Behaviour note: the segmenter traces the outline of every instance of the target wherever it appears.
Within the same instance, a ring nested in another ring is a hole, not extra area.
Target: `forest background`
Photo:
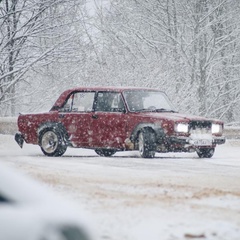
[[[240,0],[88,0],[0,0],[0,116],[17,116],[19,112],[33,112],[45,110],[49,110],[61,92],[71,87],[82,86],[136,86],[158,88],[166,92],[179,111],[222,119],[229,125],[240,124]]]

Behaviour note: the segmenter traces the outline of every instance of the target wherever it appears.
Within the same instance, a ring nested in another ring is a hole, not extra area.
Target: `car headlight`
[[[212,134],[217,134],[222,133],[222,125],[220,124],[212,124]]]
[[[189,125],[186,123],[179,123],[175,125],[175,131],[178,132],[184,133],[188,133],[189,129]]]

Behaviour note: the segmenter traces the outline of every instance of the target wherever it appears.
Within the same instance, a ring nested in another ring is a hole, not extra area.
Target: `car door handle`
[[[66,116],[63,114],[59,114],[59,118],[64,118]]]
[[[97,119],[98,117],[98,115],[92,115],[93,120],[94,119]]]

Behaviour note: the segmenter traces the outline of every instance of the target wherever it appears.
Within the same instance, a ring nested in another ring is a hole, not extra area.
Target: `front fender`
[[[162,127],[153,123],[141,123],[137,125],[132,132],[131,137],[130,135],[130,139],[133,143],[134,142],[137,140],[139,132],[143,130],[144,129],[151,129],[155,134],[156,138],[156,142],[158,142],[162,139],[164,138],[165,134],[162,128],[160,128]]]

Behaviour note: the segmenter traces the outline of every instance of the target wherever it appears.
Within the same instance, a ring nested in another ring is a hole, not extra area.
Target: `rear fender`
[[[60,133],[63,138],[64,143],[67,145],[69,144],[69,137],[67,132],[65,128],[61,123],[51,122],[47,122],[45,123],[44,123],[39,127],[37,132],[39,141],[40,141],[39,137],[43,131],[47,130],[48,129],[56,129]]]

